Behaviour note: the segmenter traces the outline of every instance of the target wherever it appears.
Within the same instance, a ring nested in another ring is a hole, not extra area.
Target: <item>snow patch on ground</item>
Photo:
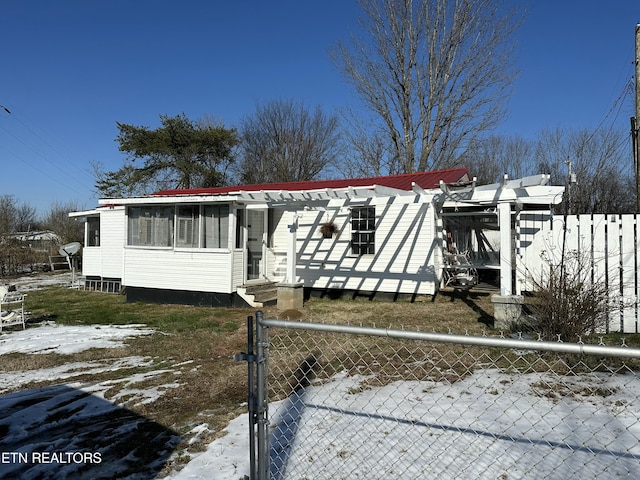
[[[126,338],[142,335],[149,335],[155,332],[142,324],[120,325],[64,326],[47,321],[39,326],[29,325],[28,329],[20,330],[4,331],[0,336],[0,355],[10,353],[44,354],[49,353],[70,354],[94,348],[113,348],[123,346]]]
[[[640,472],[640,382],[598,374],[574,377],[576,386],[594,382],[610,391],[611,395],[558,401],[540,394],[536,387],[541,384],[554,385],[546,373],[508,374],[485,369],[455,384],[418,381],[402,381],[379,387],[361,389],[367,378],[340,373],[328,381],[314,384],[283,401],[270,404],[271,479],[304,478],[311,471],[314,479],[353,478],[381,479],[424,478],[462,479],[489,478],[528,479],[533,478],[618,478],[632,472]],[[221,478],[236,479],[248,474],[249,419],[246,413],[232,421],[225,430],[226,435],[210,444],[207,451],[196,457],[182,470],[168,476],[173,480]]]
[[[107,358],[103,360],[87,362],[73,362],[55,367],[20,371],[16,372],[4,372],[0,380],[0,394],[10,391],[14,391],[27,384],[53,379],[59,380],[61,382],[70,380],[81,375],[88,376],[111,371],[151,365],[151,359],[137,356],[113,359]]]
[[[72,286],[75,282],[76,284],[79,277],[71,272],[64,272],[66,273],[46,274],[38,274],[28,275],[12,279],[3,279],[2,283],[16,287],[21,293],[26,293],[30,291],[36,290],[52,286]]]

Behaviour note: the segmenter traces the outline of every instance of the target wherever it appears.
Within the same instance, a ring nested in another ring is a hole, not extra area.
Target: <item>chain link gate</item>
[[[255,367],[256,382],[250,381],[249,405],[251,443],[255,436],[258,448],[252,448],[250,479],[269,480],[353,479],[492,478],[504,480],[523,478],[640,478],[640,349],[532,340],[444,334],[348,325],[334,325],[266,319],[257,311],[255,356],[251,346],[238,360],[249,360],[250,373]]]
[[[245,476],[244,480],[268,479],[269,459],[267,420],[266,377],[266,366],[265,349],[266,345],[263,340],[264,329],[258,325],[262,319],[262,311],[257,311],[256,315],[258,322],[255,330],[256,334],[254,343],[254,319],[251,315],[247,319],[247,351],[234,356],[235,361],[246,361],[248,366],[248,395],[247,399],[249,422],[249,477]]]

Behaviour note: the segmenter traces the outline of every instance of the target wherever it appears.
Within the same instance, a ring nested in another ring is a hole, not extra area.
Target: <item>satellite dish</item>
[[[71,282],[73,287],[75,282],[75,278],[76,260],[75,255],[80,251],[82,247],[81,243],[77,242],[71,242],[60,247],[59,250],[60,255],[66,257],[68,261],[72,271],[72,278]]]
[[[77,254],[80,250],[82,245],[78,242],[74,242],[63,245],[59,249],[60,256],[71,257]]]

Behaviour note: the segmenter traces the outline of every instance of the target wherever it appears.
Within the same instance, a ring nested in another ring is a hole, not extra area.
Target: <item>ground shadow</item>
[[[90,393],[64,385],[59,385],[13,393],[0,397],[0,478],[7,479],[34,478],[117,479],[151,479],[156,477],[181,439],[179,434],[157,423]]]
[[[289,382],[292,391],[280,410],[279,418],[271,429],[270,438],[270,479],[277,480],[284,478],[287,465],[303,412],[305,403],[306,391],[319,365],[316,354],[311,354],[298,366]]]
[[[271,430],[270,435],[270,478],[273,480],[280,480],[285,477],[288,462],[291,455],[293,446],[300,424],[305,405],[305,389],[301,388],[288,397],[281,409],[278,420]]]
[[[473,292],[468,290],[462,290],[458,291],[450,292],[446,294],[452,302],[459,300],[466,304],[470,308],[479,315],[477,322],[485,324],[489,328],[494,327],[494,316],[481,307],[477,300],[481,296],[486,296],[486,294]]]

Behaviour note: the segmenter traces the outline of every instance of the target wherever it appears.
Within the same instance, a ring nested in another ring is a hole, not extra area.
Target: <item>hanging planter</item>
[[[335,235],[339,235],[339,231],[336,225],[332,222],[326,222],[321,225],[319,230],[323,237],[324,238],[332,238],[334,234]]]

